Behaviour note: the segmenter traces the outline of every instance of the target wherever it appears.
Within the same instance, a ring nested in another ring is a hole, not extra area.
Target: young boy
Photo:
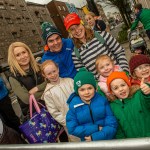
[[[117,98],[110,104],[113,112],[118,121],[119,125],[116,136],[117,139],[128,138],[150,137],[150,126],[149,128],[150,122],[150,89],[149,85],[145,84],[144,81],[144,77],[142,80],[140,84],[140,89],[138,90],[133,94],[132,95],[132,90],[131,85],[129,79],[125,73],[123,72],[114,72],[107,78],[107,83],[109,91],[113,93]]]
[[[80,138],[82,142],[83,141],[89,141],[106,140],[113,139],[116,133],[117,127],[117,122],[115,117],[114,117],[109,105],[108,100],[101,96],[96,92],[96,82],[92,73],[87,71],[85,68],[81,68],[74,78],[74,87],[75,93],[71,94],[67,102],[69,105],[69,110],[67,114],[66,121],[67,128],[69,133]]]

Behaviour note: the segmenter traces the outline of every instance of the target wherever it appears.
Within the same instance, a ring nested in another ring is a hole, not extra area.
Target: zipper
[[[91,108],[90,107],[91,104],[90,103],[89,108],[91,117],[93,124],[94,122],[94,121]]]

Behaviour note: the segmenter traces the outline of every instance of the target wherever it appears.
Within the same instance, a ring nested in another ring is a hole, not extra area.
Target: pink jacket
[[[109,91],[108,90],[106,82],[107,82],[107,77],[102,77],[104,76],[100,75],[99,78],[98,86],[100,86],[100,88],[105,94],[106,95],[110,95]],[[121,67],[119,65],[115,65],[114,67],[114,71],[122,71]]]

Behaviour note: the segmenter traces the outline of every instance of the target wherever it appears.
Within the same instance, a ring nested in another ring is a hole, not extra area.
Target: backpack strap
[[[105,41],[103,37],[96,31],[94,31],[95,38],[96,37],[99,41],[100,43],[105,44]]]
[[[77,47],[74,46],[74,50],[75,54],[78,59],[81,59],[81,57]]]
[[[99,42],[103,44],[108,48],[108,47],[103,37],[96,31],[94,31],[94,35],[99,41]],[[78,59],[81,59],[80,52],[79,54],[78,47],[77,49],[74,45],[74,50],[75,54]]]

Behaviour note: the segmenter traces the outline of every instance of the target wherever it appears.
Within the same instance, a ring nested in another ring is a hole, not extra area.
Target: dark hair
[[[142,4],[140,3],[138,3],[134,5],[134,8],[137,9],[141,10],[142,8]]]
[[[106,25],[105,22],[103,20],[99,20],[98,19],[95,22],[94,30],[96,30],[96,31],[105,31],[106,28]],[[100,26],[98,27],[98,26]],[[100,27],[100,28],[99,27]]]

